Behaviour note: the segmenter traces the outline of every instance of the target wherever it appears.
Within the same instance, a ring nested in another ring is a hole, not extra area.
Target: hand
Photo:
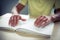
[[[13,27],[17,25],[19,20],[25,21],[27,19],[22,19],[21,16],[17,15],[12,15],[14,16],[11,16],[9,21],[9,25],[13,26]]]
[[[51,17],[47,16],[39,16],[34,23],[35,26],[40,27],[44,27],[48,25],[48,24],[52,22]]]

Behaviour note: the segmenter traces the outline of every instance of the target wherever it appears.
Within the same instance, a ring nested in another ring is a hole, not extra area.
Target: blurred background
[[[17,4],[19,0],[0,0],[0,16],[1,16],[7,13],[11,13],[12,8]],[[26,6],[21,12],[21,14],[28,14],[28,10],[27,6],[28,8],[27,4]]]

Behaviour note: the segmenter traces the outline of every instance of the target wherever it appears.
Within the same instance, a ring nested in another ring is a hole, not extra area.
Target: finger
[[[10,25],[13,26],[14,24],[13,23],[13,19],[11,19]]]
[[[21,19],[22,21],[26,21],[26,19]]]
[[[45,18],[40,22],[39,22],[37,26],[39,27],[45,22],[49,19]]]
[[[46,26],[46,22],[44,22],[41,24],[41,28],[42,26],[43,28]]]
[[[20,16],[19,19],[23,21],[26,21],[26,19],[25,19]]]
[[[45,19],[45,16],[41,17],[43,18],[40,18],[37,24],[41,23],[45,20],[42,19]]]
[[[40,26],[42,22],[45,17],[44,16],[42,17],[38,20],[37,26],[39,27],[39,24]]]
[[[11,26],[13,26],[14,28],[15,17],[16,16],[13,16],[11,22]]]
[[[20,15],[19,18],[20,21],[22,19]]]
[[[12,19],[10,25],[13,26],[13,21]]]
[[[42,23],[47,21],[49,19],[45,18],[41,20],[40,24],[42,24]]]
[[[39,17],[38,17],[34,23],[36,26],[40,18],[42,18],[42,16],[41,16]]]
[[[19,16],[15,15],[14,19],[13,20],[14,25],[12,26],[16,26],[18,24]]]
[[[42,20],[43,16],[39,17],[36,21],[35,25],[38,27],[38,23]]]
[[[47,21],[42,23],[41,26],[44,27],[48,25],[49,23],[48,19]]]
[[[10,25],[12,17],[10,17],[9,21],[9,25]]]
[[[37,23],[38,17],[34,23],[35,26],[37,26]]]
[[[39,19],[40,18],[43,16],[39,16],[36,20],[35,23],[37,23]]]
[[[19,17],[16,17],[16,24],[14,25],[17,25],[19,20]]]
[[[11,17],[9,23],[12,27],[13,21],[13,17]]]
[[[13,25],[15,28],[16,24],[16,19],[17,21],[16,16],[17,18],[16,14],[13,18]]]

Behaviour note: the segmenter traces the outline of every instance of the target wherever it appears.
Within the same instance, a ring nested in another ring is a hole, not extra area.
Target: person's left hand
[[[48,24],[52,22],[51,19],[51,17],[47,16],[40,16],[35,20],[34,25],[38,27],[44,27],[48,25]]]

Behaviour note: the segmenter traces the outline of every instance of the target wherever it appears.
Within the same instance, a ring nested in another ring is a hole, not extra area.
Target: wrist
[[[19,14],[15,13],[12,13],[12,16],[16,15],[20,15]]]
[[[11,14],[14,15],[18,15],[20,14],[14,13]]]
[[[51,16],[51,21],[54,22],[55,21],[55,17],[53,16]]]
[[[54,15],[53,16],[52,14],[51,19],[54,23],[58,18],[58,14]]]
[[[16,7],[14,7],[11,12],[12,12],[13,15],[18,15],[19,13],[17,11]]]
[[[12,11],[12,14],[14,15],[18,15],[20,14],[15,11]]]

